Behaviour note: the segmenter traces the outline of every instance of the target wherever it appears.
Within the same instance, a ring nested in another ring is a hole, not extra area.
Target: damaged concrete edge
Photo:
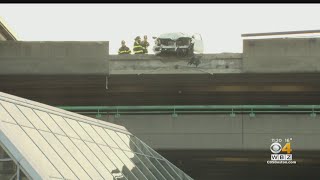
[[[120,60],[168,60],[166,61],[175,60],[187,60],[191,58],[185,57],[181,58],[177,57],[166,57],[156,56],[152,54],[130,54],[128,55],[109,55],[109,60],[113,61]],[[223,59],[242,59],[242,53],[220,53],[216,54],[200,54],[195,56],[200,57],[202,58],[200,59],[220,60]]]

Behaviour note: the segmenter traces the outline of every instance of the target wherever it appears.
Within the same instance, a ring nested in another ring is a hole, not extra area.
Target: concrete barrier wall
[[[318,143],[320,138],[320,117],[311,117],[307,114],[258,114],[254,117],[250,117],[248,114],[238,115],[231,117],[228,115],[180,115],[174,119],[171,115],[122,115],[117,119],[112,116],[104,116],[100,119],[125,126],[131,132],[152,147],[156,149],[214,149],[218,150],[225,149],[233,150],[237,149],[242,150],[264,150],[269,151],[272,138],[293,138],[291,146],[293,150],[320,150],[320,143]]]
[[[303,73],[314,72],[320,72],[320,38],[277,38],[275,39],[259,39],[243,40],[243,72],[248,73],[294,73],[299,72]]]
[[[303,73],[320,72],[320,38],[309,38],[279,39],[252,39],[243,41],[243,53],[231,53],[209,54],[199,55],[200,64],[197,68],[194,64],[188,64],[191,58],[161,57],[150,55],[109,55],[109,42],[42,42],[8,41],[0,41],[0,74],[33,74],[37,75],[46,74],[53,74],[57,75],[64,74],[84,74],[88,75],[93,74],[196,74],[237,73]]]
[[[0,74],[29,74],[39,75],[46,74],[44,75],[53,74],[57,75],[76,74],[84,74],[88,75],[93,74],[108,74],[108,65],[107,61],[109,53],[109,42],[32,42],[10,41],[0,42]]]
[[[222,53],[220,54],[209,54],[199,55],[196,57],[200,59],[200,63],[197,67],[193,64],[188,64],[190,58],[167,57],[163,57],[152,55],[110,55],[110,74],[204,74],[211,73],[209,74],[218,73],[240,73],[242,68],[242,53]]]

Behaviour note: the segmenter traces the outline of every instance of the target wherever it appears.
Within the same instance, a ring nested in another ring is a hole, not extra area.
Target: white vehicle
[[[158,37],[153,37],[154,40],[155,38],[155,44],[153,48],[155,55],[174,55],[182,57],[191,56],[195,54],[202,54],[203,52],[203,43],[202,38],[200,34],[195,34],[191,36],[183,33],[164,33],[166,34],[162,34]]]

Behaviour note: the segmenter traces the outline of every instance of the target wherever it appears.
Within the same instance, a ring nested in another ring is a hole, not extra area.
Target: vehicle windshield
[[[174,46],[175,45],[175,41],[170,39],[160,39],[160,43],[163,45],[168,46]]]

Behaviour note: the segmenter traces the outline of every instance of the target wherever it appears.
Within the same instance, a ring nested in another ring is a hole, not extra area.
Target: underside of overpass
[[[317,104],[320,100],[320,74],[316,73],[297,74],[224,74],[210,75],[206,74],[194,75],[129,75],[54,75],[0,75],[0,87],[1,91],[56,106],[112,106],[135,105],[256,105],[280,104],[282,105],[293,104]]]

